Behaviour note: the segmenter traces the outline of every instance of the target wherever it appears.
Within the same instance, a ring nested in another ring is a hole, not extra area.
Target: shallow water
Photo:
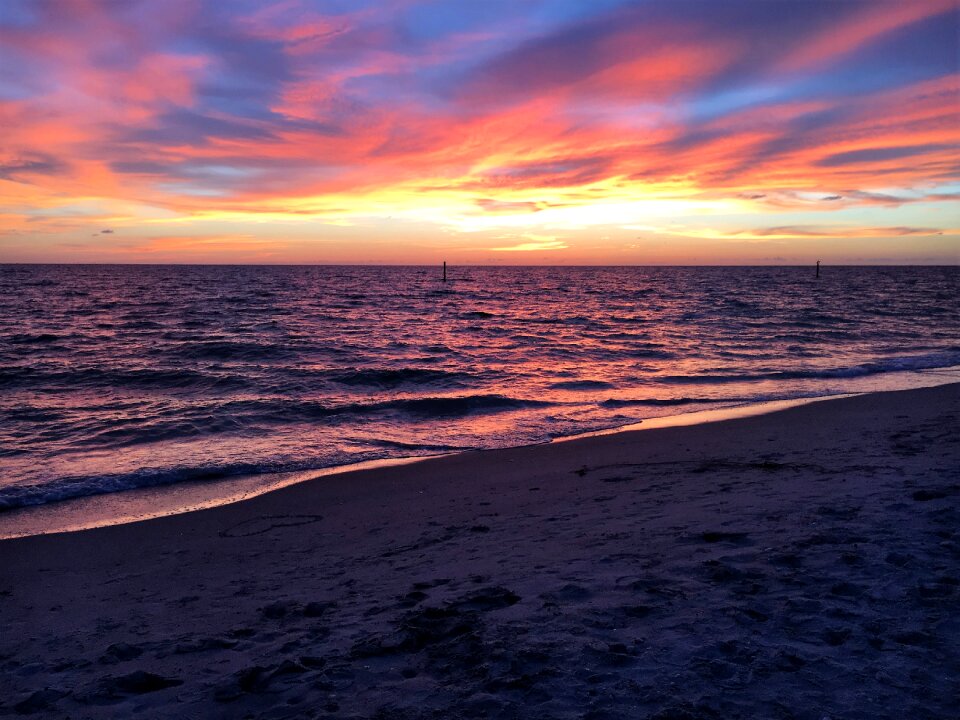
[[[927,385],[938,368],[960,365],[960,268],[825,268],[818,281],[810,268],[453,268],[445,285],[436,268],[350,267],[0,266],[0,508],[11,508],[100,493],[181,482],[322,468],[370,460],[522,444],[638,422],[647,418],[767,400]]]

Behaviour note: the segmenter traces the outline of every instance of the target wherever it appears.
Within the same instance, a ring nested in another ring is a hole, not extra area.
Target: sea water
[[[340,466],[366,461],[526,444],[640,422],[644,419],[758,402],[934,384],[941,369],[960,365],[960,267],[824,267],[818,279],[813,267],[451,267],[443,283],[440,267],[0,265],[0,510],[139,488],[262,476]]]

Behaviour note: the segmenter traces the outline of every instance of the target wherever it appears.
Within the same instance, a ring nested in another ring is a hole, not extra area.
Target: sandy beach
[[[32,714],[52,718],[162,717],[181,718],[649,718],[684,720],[719,718],[957,718],[960,693],[960,422],[960,384],[826,401],[758,417],[687,427],[627,432],[555,444],[455,455],[414,464],[322,478],[232,505],[133,524],[0,542],[0,715]]]

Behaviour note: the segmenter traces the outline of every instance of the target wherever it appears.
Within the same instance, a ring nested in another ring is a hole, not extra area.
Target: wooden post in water
[[[443,282],[447,282],[447,274],[446,261],[444,261],[443,264]]]
[[[816,278],[820,278],[820,267],[821,261],[817,259],[816,264]]]

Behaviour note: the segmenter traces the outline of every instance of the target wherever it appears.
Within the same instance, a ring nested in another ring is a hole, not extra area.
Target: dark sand
[[[960,385],[826,401],[764,416],[705,425],[623,433],[558,444],[451,456],[416,464],[323,478],[225,507],[121,526],[0,542],[0,716],[27,713],[53,718],[171,717],[582,718],[801,718],[959,718],[960,701]]]

